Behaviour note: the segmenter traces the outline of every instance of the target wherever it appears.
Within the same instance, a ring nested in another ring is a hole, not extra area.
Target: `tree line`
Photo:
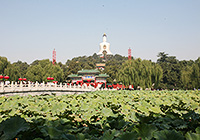
[[[185,60],[180,61],[174,56],[170,56],[164,52],[159,52],[157,62],[153,62],[150,60],[143,60],[139,58],[130,60],[126,57],[122,56],[118,54],[107,57],[103,59],[98,56],[96,53],[91,56],[84,56],[76,57],[70,60],[63,64],[59,62],[54,65],[52,63],[49,59],[40,60],[36,60],[30,64],[28,64],[25,62],[19,61],[12,63],[9,62],[6,57],[0,57],[0,74],[6,75],[10,76],[10,81],[18,81],[18,78],[28,78],[26,79],[33,82],[37,81],[40,82],[44,81],[47,82],[47,77],[54,77],[54,79],[60,82],[65,82],[70,79],[67,78],[69,74],[76,74],[79,70],[86,69],[95,69],[97,63],[105,63],[106,65],[105,70],[101,70],[100,69],[101,73],[105,73],[110,76],[106,81],[110,83],[118,82],[123,84],[127,86],[133,84],[135,89],[139,86],[143,88],[176,89],[200,89],[200,56],[196,61],[190,60],[189,61]]]

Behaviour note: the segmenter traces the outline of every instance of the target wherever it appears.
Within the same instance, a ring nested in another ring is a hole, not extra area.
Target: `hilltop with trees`
[[[120,82],[127,86],[131,84],[136,88],[139,86],[143,88],[176,89],[187,89],[200,88],[200,56],[196,61],[190,60],[189,61],[185,60],[180,61],[174,56],[170,56],[164,52],[159,52],[157,62],[153,62],[150,60],[143,60],[139,58],[130,60],[126,57],[122,56],[118,54],[107,57],[105,63],[106,65],[105,70],[101,71],[101,73],[106,73],[110,76],[107,80],[107,82],[112,83],[115,81]],[[47,82],[47,77],[52,76],[56,80],[60,82],[66,82],[69,74],[76,73],[80,70],[85,69],[96,69],[96,63],[102,63],[103,59],[98,56],[96,53],[91,56],[84,56],[76,57],[70,60],[63,64],[59,62],[54,65],[52,63],[49,59],[40,60],[36,60],[30,64],[28,64],[25,62],[19,61],[12,63],[9,62],[6,57],[0,57],[0,74],[2,74],[10,76],[10,81],[17,81],[19,77],[26,77],[27,80],[35,82],[36,81],[40,82],[44,81]]]

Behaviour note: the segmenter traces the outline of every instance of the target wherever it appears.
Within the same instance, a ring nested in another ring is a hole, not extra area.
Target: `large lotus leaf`
[[[50,126],[45,126],[43,127],[39,127],[41,132],[42,132],[45,137],[49,136],[51,140],[52,139],[58,139],[59,140],[60,139],[62,134],[63,134],[63,131],[57,129],[57,128]]]
[[[119,140],[138,140],[139,138],[139,136],[137,132],[135,131],[131,132],[122,133],[119,137]]]
[[[118,100],[116,98],[112,98],[111,100],[112,104],[117,105],[118,105]]]
[[[80,117],[84,120],[90,121],[90,119],[92,116],[91,117],[91,112],[86,112]]]
[[[190,104],[190,100],[188,100],[188,98],[183,97],[182,100],[182,102],[186,104]]]
[[[78,103],[79,102],[75,99],[72,99],[70,102],[70,103],[72,106],[76,106]]]
[[[29,125],[28,124],[24,119],[17,116],[15,117],[11,117],[13,118],[8,119],[0,124],[0,134],[2,134],[0,138],[2,140],[6,140],[14,138],[19,132],[28,130],[29,129]]]
[[[188,140],[200,140],[200,127],[196,128],[196,133],[189,133],[191,132],[186,133],[185,138]]]
[[[157,106],[159,106],[163,104],[163,101],[159,98],[151,98],[150,101],[151,103]]]
[[[115,116],[114,115],[111,109],[109,108],[103,108],[101,112],[103,116],[107,117],[111,116]]]
[[[104,133],[100,140],[110,140],[115,139],[113,138],[119,136],[120,132],[114,129],[112,130],[108,130],[105,132]]]
[[[178,119],[175,120],[171,122],[172,124],[175,128],[176,129],[186,129],[188,126],[186,122],[182,120]]]
[[[173,130],[161,130],[163,131],[158,131],[154,133],[154,138],[156,138],[158,140],[184,140],[184,138],[182,134],[177,132]]]
[[[70,110],[74,113],[76,113],[78,109],[78,107],[72,106],[68,109],[72,109]]]
[[[156,106],[152,107],[154,106],[150,106],[149,109],[154,113],[162,113],[162,110],[161,112],[160,107]]]
[[[76,136],[77,140],[85,140],[86,139],[84,134],[82,133],[78,133]]]
[[[36,139],[32,139],[35,140],[44,140],[41,138],[34,138]]]
[[[187,114],[183,114],[183,117],[184,119],[189,121],[191,118],[192,121],[199,120],[200,118],[199,114],[197,114],[197,113],[193,111],[189,111]]]
[[[171,106],[172,104],[172,102],[168,99],[165,98],[161,100],[163,100],[163,105],[165,106],[168,105],[166,106]]]
[[[18,108],[18,104],[17,100],[13,101],[14,100],[11,100],[7,101],[0,105],[0,111],[2,112],[3,110],[3,112],[11,110],[14,108]]]
[[[145,123],[141,124],[138,126],[138,131],[139,135],[142,139],[146,139],[147,140],[152,139],[154,132],[158,130],[157,129],[154,125],[144,124]]]
[[[60,139],[69,140],[76,140],[76,137],[75,136],[70,134],[65,134],[65,133],[61,135]]]
[[[121,113],[124,114],[128,114],[130,112],[131,108],[131,106],[129,105],[123,105],[121,108]]]
[[[82,102],[81,104],[81,108],[79,108],[83,111],[87,111],[89,108],[89,104]]]
[[[16,112],[17,114],[17,109],[14,108],[9,112],[9,116],[15,116]],[[19,113],[19,115],[20,115],[20,114]]]
[[[196,102],[191,100],[191,108],[194,110],[198,108],[199,106],[200,105]]]
[[[41,112],[47,113],[45,112],[49,112],[50,108],[49,106],[45,105],[44,105],[40,108]]]
[[[132,112],[127,113],[125,117],[126,122],[127,121],[131,121],[130,120],[133,122],[137,122],[138,120],[138,118],[136,116],[135,111],[130,111]]]
[[[120,129],[121,129],[128,125],[129,124],[131,123],[124,121],[126,120],[120,119],[117,121],[117,125],[115,125],[115,128]]]
[[[71,121],[66,118],[63,118],[59,119],[59,120],[62,125],[70,123]]]
[[[59,115],[59,114],[64,112],[66,107],[66,104],[64,103],[54,102],[52,105],[51,109],[52,115],[57,115],[55,114]]]
[[[138,110],[145,114],[145,115],[149,115],[149,111],[146,107],[141,105],[142,106],[138,106],[137,109]]]
[[[131,106],[127,104],[125,105],[124,106],[123,104],[122,109],[130,111],[131,110]]]
[[[149,103],[144,100],[140,100],[142,101],[140,102],[142,106],[148,107],[147,108],[151,106]]]

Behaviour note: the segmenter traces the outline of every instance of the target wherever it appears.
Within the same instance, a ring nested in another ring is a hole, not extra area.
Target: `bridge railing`
[[[56,84],[49,83],[45,84],[44,82],[42,83],[37,83],[39,82],[33,83],[28,82],[30,83],[25,84],[21,82],[20,83],[14,82],[10,82],[12,83],[8,85],[4,85],[3,81],[0,85],[0,93],[8,93],[19,92],[23,92],[40,91],[84,91],[82,92],[87,91],[85,92],[89,91],[100,90],[97,88],[95,88],[91,86],[83,85],[82,86],[78,85],[70,85],[59,83],[61,84]]]

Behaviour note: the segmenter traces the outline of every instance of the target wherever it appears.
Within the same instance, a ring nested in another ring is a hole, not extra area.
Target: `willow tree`
[[[6,57],[1,57],[0,55],[0,74],[4,74],[5,70],[10,63],[7,59]]]
[[[199,57],[192,66],[192,71],[191,76],[192,84],[193,88],[200,88],[200,57]]]
[[[162,69],[159,65],[152,62],[148,60],[142,60],[139,58],[140,59],[130,60],[126,61],[122,66],[117,75],[118,81],[124,82],[122,83],[127,86],[130,85],[134,85],[134,87],[141,86],[139,87],[146,88],[151,88],[152,86],[157,87],[162,78]]]
[[[18,67],[14,64],[8,64],[7,68],[5,69],[5,73],[7,76],[8,74],[10,78],[8,79],[11,81],[18,81],[18,78],[20,78],[20,71],[19,67]]]
[[[182,87],[185,89],[191,89],[192,87],[192,81],[191,77],[192,73],[192,67],[190,66],[186,66],[182,68],[181,73],[181,77]]]

